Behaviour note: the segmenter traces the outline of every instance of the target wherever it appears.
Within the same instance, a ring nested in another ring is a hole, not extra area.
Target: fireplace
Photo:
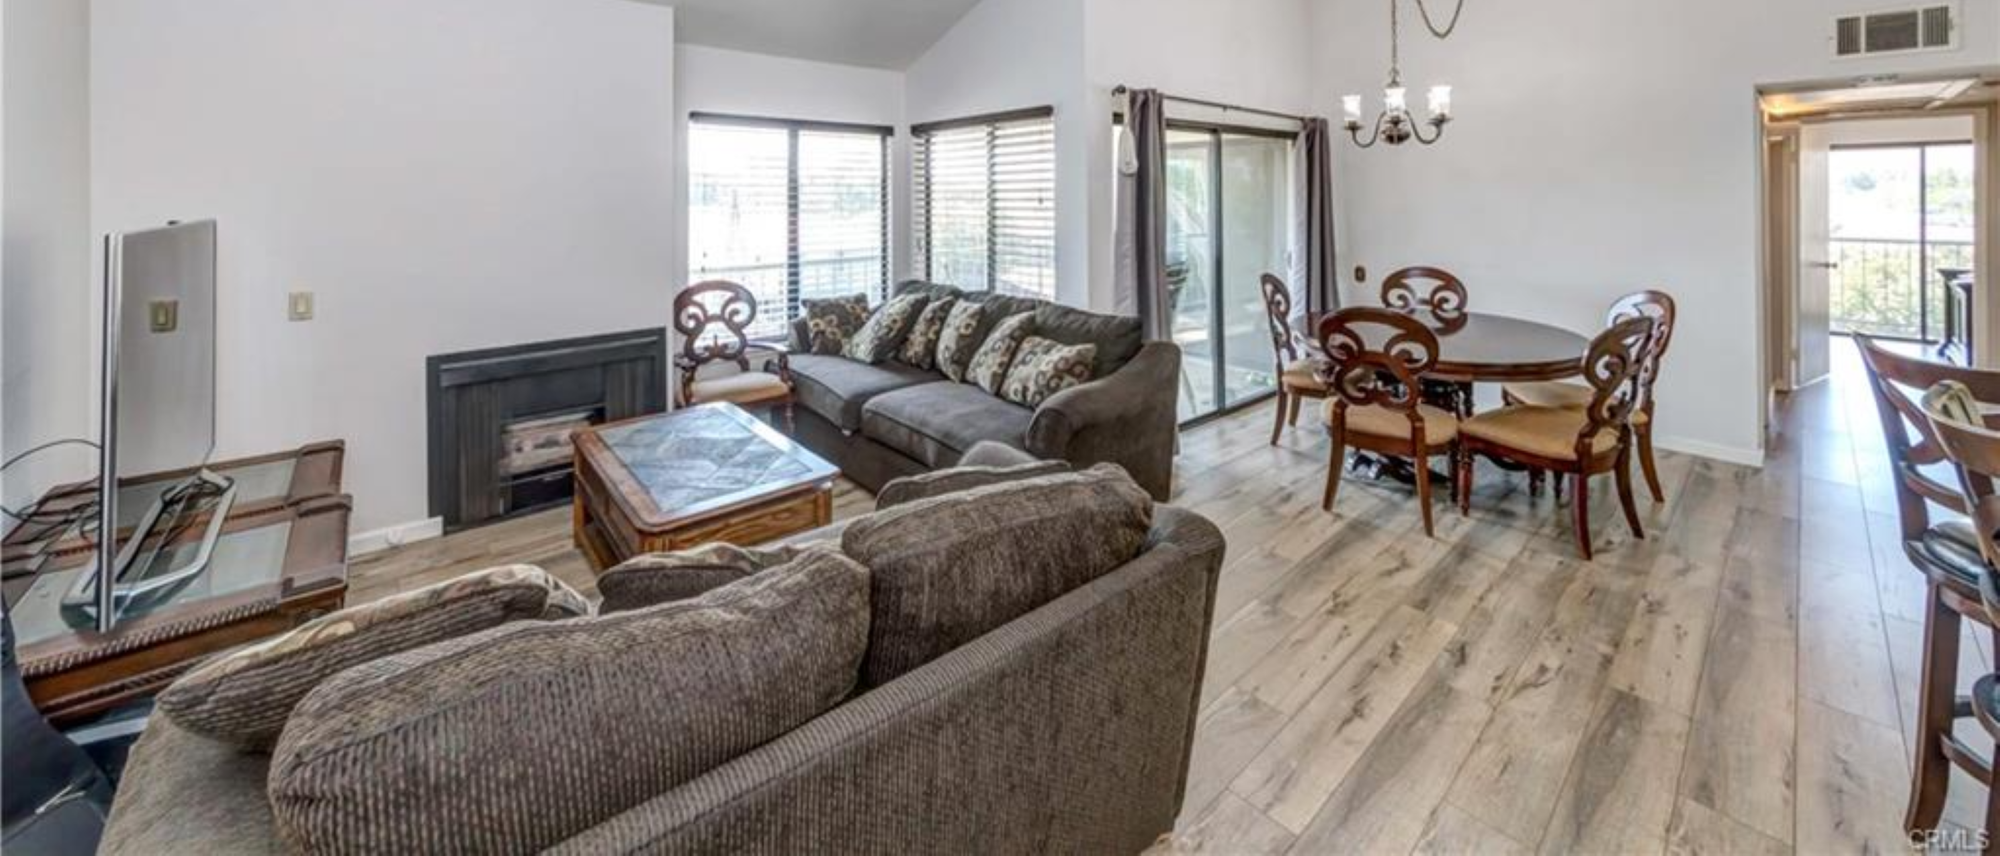
[[[433,356],[426,360],[430,511],[452,531],[566,503],[572,495],[571,440],[577,429],[656,412],[664,409],[666,342],[663,328]]]

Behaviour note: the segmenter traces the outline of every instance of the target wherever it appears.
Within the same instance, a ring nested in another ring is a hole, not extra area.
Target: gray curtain
[[[1171,309],[1165,269],[1167,193],[1165,169],[1165,101],[1156,89],[1129,90],[1118,168],[1115,288],[1119,313],[1139,316],[1148,341],[1171,338]]]
[[[1307,316],[1340,308],[1340,282],[1337,269],[1331,171],[1331,151],[1335,141],[1325,118],[1310,118],[1305,121],[1295,152],[1298,159],[1295,174],[1301,178],[1295,189],[1295,242],[1289,281],[1294,293],[1293,328],[1309,335]]]

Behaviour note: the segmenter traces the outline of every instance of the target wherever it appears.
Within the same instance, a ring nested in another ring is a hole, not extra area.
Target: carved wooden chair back
[[[1420,321],[1403,312],[1375,307],[1350,307],[1323,317],[1316,332],[1326,358],[1320,377],[1342,406],[1381,406],[1407,413],[1415,426],[1422,423],[1418,408],[1422,401],[1421,377],[1437,366],[1439,346],[1435,333]]]
[[[1639,381],[1650,350],[1656,324],[1652,318],[1644,315],[1632,315],[1612,323],[1592,340],[1583,362],[1584,378],[1592,390],[1592,397],[1585,411],[1587,419],[1576,440],[1576,460],[1590,461],[1593,441],[1600,431],[1611,430],[1624,434],[1630,431],[1629,419],[1640,401]]]
[[[1608,315],[1608,322],[1613,325],[1626,318],[1640,316],[1651,318],[1655,323],[1639,374],[1637,410],[1651,416],[1653,408],[1653,388],[1677,324],[1677,310],[1675,302],[1669,294],[1656,290],[1645,290],[1625,296],[1614,303]]]
[[[1963,503],[1978,535],[1979,546],[1988,568],[1980,577],[1980,591],[1988,616],[1996,625],[2000,625],[2000,585],[1996,585],[1994,569],[2000,567],[2000,545],[1995,544],[1995,534],[2000,531],[2000,496],[1996,496],[1995,479],[2000,477],[2000,433],[1987,427],[1980,403],[1970,388],[1958,381],[1946,380],[1930,388],[1923,396],[1922,403],[1932,430],[1946,457],[1958,471]]]
[[[1261,276],[1262,293],[1269,334],[1273,344],[1277,371],[1281,376],[1287,367],[1299,360],[1299,348],[1289,324],[1289,320],[1293,305],[1290,293],[1284,282],[1274,274],[1266,273]]]
[[[1449,272],[1433,267],[1415,266],[1394,271],[1384,278],[1381,288],[1381,303],[1387,308],[1405,311],[1424,311],[1432,314],[1443,324],[1466,315],[1470,296],[1461,280]]]
[[[1945,461],[1945,453],[1931,421],[1919,399],[1923,391],[1949,380],[1965,385],[1978,400],[2000,401],[2000,372],[1983,371],[1900,354],[1883,347],[1863,334],[1854,335],[1868,373],[1893,473],[1898,499],[1900,523],[1905,540],[1919,539],[1930,526],[1928,501],[1960,513],[1968,513],[1962,493],[1924,470]]]
[[[743,371],[750,371],[748,328],[757,318],[758,302],[748,288],[733,282],[717,280],[698,283],[682,290],[675,296],[673,312],[674,326],[681,339],[681,359],[676,361],[687,371],[714,362],[733,362]]]

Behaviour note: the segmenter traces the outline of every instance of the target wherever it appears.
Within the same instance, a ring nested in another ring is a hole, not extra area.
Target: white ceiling
[[[675,7],[677,39],[681,42],[813,60],[901,70],[907,68],[972,8],[979,0],[645,0]]]

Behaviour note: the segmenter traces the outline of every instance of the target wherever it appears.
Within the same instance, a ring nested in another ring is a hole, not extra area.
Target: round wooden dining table
[[[1426,379],[1454,383],[1560,380],[1581,374],[1583,358],[1589,347],[1588,337],[1554,325],[1511,316],[1478,312],[1466,312],[1446,317],[1420,310],[1411,313],[1437,334],[1439,343],[1438,365],[1425,375]],[[1314,330],[1301,331],[1311,351],[1320,350]],[[1313,318],[1312,327],[1317,328],[1317,318]]]

